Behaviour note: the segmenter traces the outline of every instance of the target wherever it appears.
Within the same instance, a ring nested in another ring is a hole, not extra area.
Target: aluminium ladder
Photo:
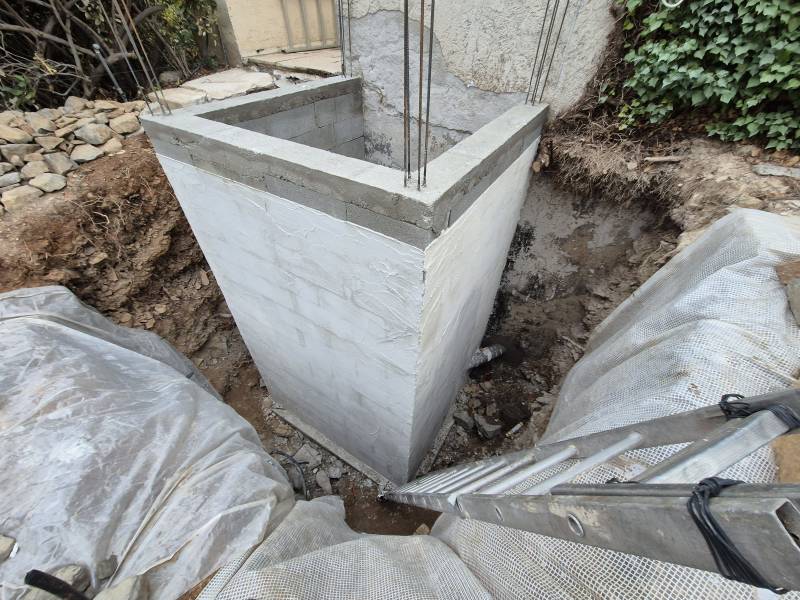
[[[745,407],[744,417],[732,413],[724,403],[603,432],[552,443],[438,471],[381,494],[386,499],[584,544],[724,574],[726,568],[720,567],[686,506],[700,480],[713,477],[796,426],[800,408],[800,390],[788,390],[745,399],[732,404]],[[708,508],[745,561],[775,589],[800,590],[800,484],[749,484],[741,483],[727,487],[708,502]],[[597,484],[570,484],[576,477],[631,450],[686,443],[690,444],[665,460],[644,470],[632,481]],[[532,478],[568,460],[573,461],[570,466],[520,492],[508,493]]]

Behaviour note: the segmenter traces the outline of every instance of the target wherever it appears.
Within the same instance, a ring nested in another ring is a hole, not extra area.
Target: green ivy
[[[644,122],[656,124],[683,112],[702,109],[712,115],[707,128],[709,133],[729,142],[753,138],[765,140],[768,148],[800,150],[800,2],[792,0],[685,0],[679,7],[670,9],[660,4],[642,19],[647,9],[640,0],[622,0],[627,12],[624,29],[641,28],[624,58],[633,72],[622,85],[626,101],[619,111],[622,129]]]

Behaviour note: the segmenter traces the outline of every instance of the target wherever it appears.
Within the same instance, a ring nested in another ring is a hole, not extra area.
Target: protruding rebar
[[[99,7],[103,16],[116,43],[120,52],[123,56],[137,91],[137,95],[142,97],[151,115],[154,114],[149,100],[141,85],[128,56],[129,54],[118,33],[112,19],[108,14],[104,6],[103,2],[99,2]]]
[[[569,4],[570,0],[566,0],[564,9],[557,34],[556,35],[550,59],[540,93],[539,102],[542,101],[544,92],[557,48],[561,33],[564,24],[565,18],[569,8]]]
[[[542,25],[537,43],[535,58],[533,62],[529,83],[526,94],[525,103],[528,103],[531,92],[534,76],[538,62],[541,43],[543,39],[550,3],[550,0],[547,1],[542,20]]]
[[[544,64],[550,45],[550,41],[559,7],[560,0],[554,0],[553,9],[542,53],[542,57],[537,74],[533,92],[532,99],[536,98],[540,83],[542,74],[544,70]]]
[[[345,45],[343,7],[342,0],[338,0],[338,6],[337,17],[339,33],[339,41],[342,75],[346,75],[345,54]]]
[[[128,99],[126,95],[118,83],[105,58],[102,54],[99,44],[93,42],[92,47],[97,57],[111,81],[117,92],[126,103]]]
[[[431,0],[431,15],[429,29],[428,60],[427,82],[426,103],[425,132],[425,145],[423,169],[423,178],[422,185],[426,186],[427,174],[428,155],[430,131],[430,106],[431,86],[434,33],[435,0]]]
[[[418,97],[418,129],[417,152],[417,190],[421,190],[422,154],[422,135],[423,117],[422,113],[423,105],[423,86],[424,64],[424,22],[425,0],[420,0],[419,57]]]
[[[409,136],[410,133],[409,124],[409,27],[408,0],[404,0],[404,67],[403,102],[403,133],[404,155],[403,161],[404,177],[404,186],[408,185],[408,180],[410,176],[410,143]]]

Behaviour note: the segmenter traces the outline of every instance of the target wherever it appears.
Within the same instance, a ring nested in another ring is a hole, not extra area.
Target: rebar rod
[[[409,138],[409,71],[409,39],[408,4],[408,0],[404,0],[404,72],[403,77],[404,81],[403,86],[403,134],[404,156],[403,160],[404,178],[404,187],[408,184],[409,174],[409,155],[410,151]]]
[[[434,30],[435,0],[431,0],[431,15],[429,29],[428,60],[427,82],[426,103],[425,132],[425,144],[423,170],[423,181],[422,185],[426,186],[427,175],[428,153],[430,133],[430,102],[431,88]]]
[[[133,50],[141,67],[146,81],[153,95],[163,114],[166,114],[165,107],[158,95],[141,53],[135,41],[127,20],[117,0],[112,0],[112,10],[116,9],[119,14],[123,27]]]
[[[567,13],[569,8],[569,4],[570,0],[565,0],[565,7],[555,39],[550,59],[540,94],[539,101],[540,103],[542,101],[544,92],[555,55],[557,50],[558,44],[565,19]]]
[[[138,42],[147,67],[152,75],[154,84],[157,91],[154,90],[154,94],[157,98],[159,92],[160,92],[168,114],[172,114],[171,108],[170,108],[162,89],[155,71],[149,58],[135,22],[131,15],[127,5],[123,3],[121,4],[125,9],[125,13],[130,23],[130,27]]]
[[[343,5],[342,0],[338,0],[338,7],[337,16],[340,44],[339,42],[340,52],[340,56],[342,72],[342,75],[346,75],[345,54],[344,46],[345,48],[344,30]]]
[[[550,4],[550,0],[547,1],[542,21],[542,25],[539,36],[534,60],[531,71],[528,88],[526,94],[525,103],[527,104],[530,96],[535,72],[539,57],[539,52],[545,29]]]
[[[348,52],[350,67],[350,72],[352,76],[353,70],[352,47],[351,20],[352,0],[347,0],[347,19],[348,41]]]
[[[417,190],[421,190],[422,154],[422,137],[423,117],[422,113],[423,105],[423,87],[424,65],[424,22],[425,0],[420,0],[419,41],[419,66],[418,89],[418,117],[417,162]]]
[[[138,93],[143,99],[151,115],[153,114],[152,108],[142,87],[128,56],[129,53],[125,47],[114,25],[113,21],[109,16],[102,2],[98,2],[102,15],[106,22],[118,47],[120,52],[123,56],[135,85]]]
[[[555,0],[551,17],[546,36],[542,54],[542,59],[537,73],[536,80],[532,97],[534,99],[536,98],[540,83],[542,74],[544,70],[544,64],[549,48],[553,29],[560,2],[560,0]]]
[[[102,54],[99,44],[93,42],[92,47],[97,57],[117,92],[126,103],[128,100],[126,95],[118,83],[105,58]]]

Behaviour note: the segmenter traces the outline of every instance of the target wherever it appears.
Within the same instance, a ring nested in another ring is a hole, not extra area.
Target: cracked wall
[[[432,125],[429,159],[433,158],[513,106],[524,102],[545,8],[545,1],[505,0],[501,2],[439,0],[436,7],[430,118]],[[363,77],[364,85],[365,140],[368,160],[398,167],[402,162],[403,54],[403,19],[401,2],[390,0],[353,0],[350,28],[352,33],[352,74]],[[565,110],[577,101],[594,74],[614,23],[607,0],[585,0],[570,5],[543,99],[551,108],[551,116]],[[411,2],[410,55],[412,115],[416,115],[419,66],[419,3]],[[417,121],[412,120],[412,154],[415,167]],[[427,2],[425,24],[431,21]],[[426,26],[424,36],[427,47],[429,32]]]

